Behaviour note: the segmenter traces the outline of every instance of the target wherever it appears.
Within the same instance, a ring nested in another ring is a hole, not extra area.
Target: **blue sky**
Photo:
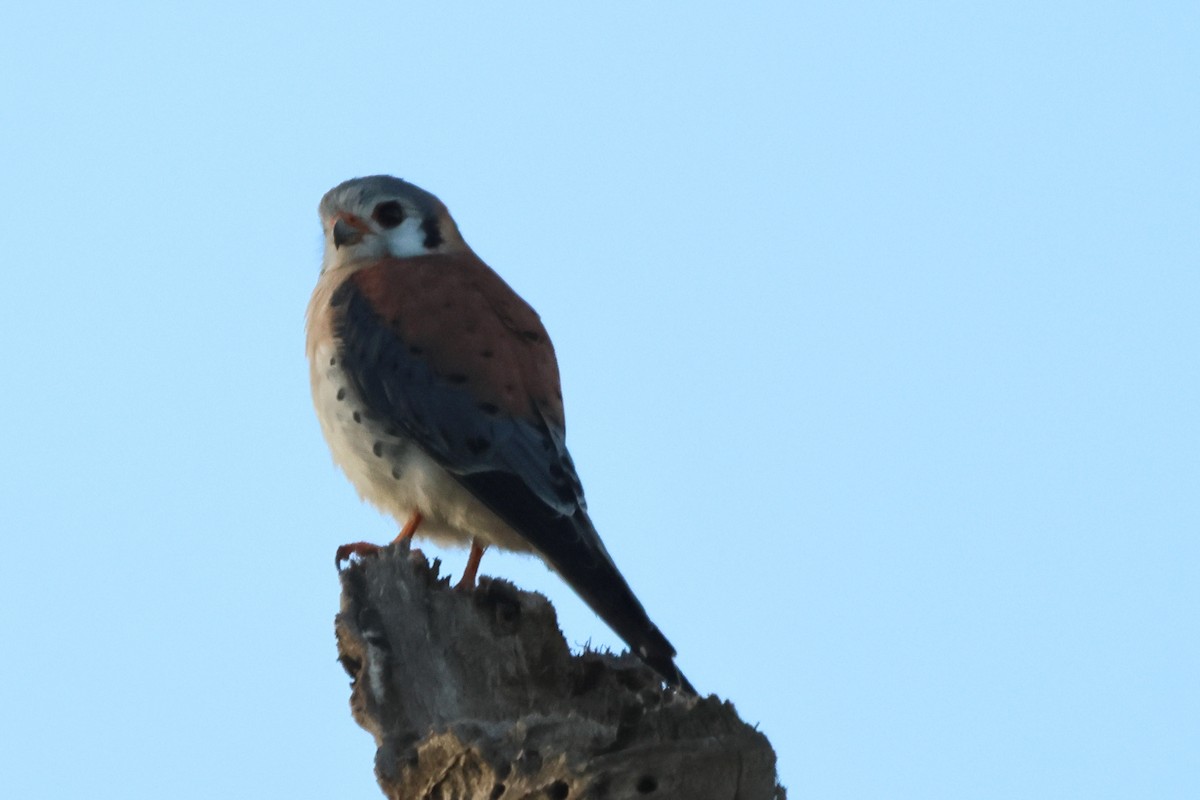
[[[1200,739],[1200,371],[1200,11],[1194,3],[607,3],[602,6],[291,3],[255,5],[11,4],[0,15],[0,224],[7,289],[0,294],[7,391],[0,392],[0,530],[3,536],[0,679],[0,795],[18,797],[375,797],[372,739],[352,722],[331,631],[338,590],[332,551],[345,540],[388,540],[396,526],[361,503],[331,461],[311,411],[303,349],[303,312],[321,258],[316,203],[327,188],[355,174],[395,173],[440,195],[474,248],[540,311],[560,354],[571,446],[604,541],[700,688],[729,699],[772,739],[793,798],[1182,798],[1200,795],[1194,752]],[[618,640],[539,562],[489,553],[481,568],[551,596],[570,642],[614,646]],[[453,572],[466,554],[442,553]]]

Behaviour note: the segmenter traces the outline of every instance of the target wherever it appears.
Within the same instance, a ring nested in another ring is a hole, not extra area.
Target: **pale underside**
[[[334,460],[351,481],[362,498],[403,524],[417,511],[423,518],[416,534],[444,545],[468,546],[475,537],[483,543],[518,552],[533,552],[532,546],[461,485],[454,477],[409,439],[390,420],[373,418],[340,366],[329,322],[328,299],[336,279],[328,274],[323,277],[309,309],[308,351],[312,393],[318,419]]]

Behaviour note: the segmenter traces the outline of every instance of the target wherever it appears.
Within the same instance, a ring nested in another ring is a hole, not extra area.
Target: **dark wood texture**
[[[401,543],[351,565],[341,573],[342,601],[335,625],[340,659],[352,678],[351,707],[355,720],[376,739],[375,770],[387,798],[443,800],[596,799],[782,800],[786,793],[776,784],[775,755],[765,736],[739,719],[732,705],[715,697],[697,698],[663,688],[658,676],[636,658],[589,652],[572,656],[557,626],[555,611],[544,596],[519,590],[506,581],[483,578],[475,591],[454,591],[422,554]]]

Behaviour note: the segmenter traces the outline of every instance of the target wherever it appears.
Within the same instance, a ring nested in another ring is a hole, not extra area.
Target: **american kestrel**
[[[486,546],[539,555],[634,651],[672,685],[695,692],[672,660],[676,651],[650,619],[609,555],[588,516],[583,490],[566,446],[563,404],[555,351],[537,314],[464,241],[444,204],[430,193],[392,176],[375,176],[348,180],[329,191],[318,206],[325,242],[322,270],[307,312],[307,344],[313,396],[320,424],[335,459],[363,497],[403,525],[398,540],[418,534],[443,544],[470,545],[471,552],[461,585],[472,586]],[[360,543],[340,548],[338,558],[370,552],[375,546]]]

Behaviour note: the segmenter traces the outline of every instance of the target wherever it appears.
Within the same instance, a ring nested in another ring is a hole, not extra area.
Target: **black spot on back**
[[[469,437],[464,442],[469,451],[475,455],[479,455],[488,450],[491,446],[491,442],[488,438],[481,436]]]

